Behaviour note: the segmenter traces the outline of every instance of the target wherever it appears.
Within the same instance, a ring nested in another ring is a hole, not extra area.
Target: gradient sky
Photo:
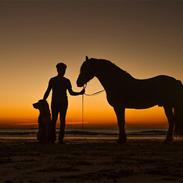
[[[176,0],[131,0],[127,1],[119,0],[23,0],[0,0],[0,81],[1,85],[0,100],[0,126],[5,125],[18,125],[35,124],[39,112],[32,108],[32,103],[43,97],[49,78],[56,75],[55,64],[61,61],[68,65],[66,76],[71,80],[74,90],[78,91],[82,88],[77,88],[75,82],[79,73],[80,66],[84,60],[86,55],[90,57],[103,58],[110,60],[137,78],[146,78],[161,74],[170,75],[183,81],[183,10],[183,2]],[[111,123],[115,124],[115,116],[111,107],[109,106],[104,93],[93,97],[85,97],[85,123],[90,124],[107,124]],[[156,107],[144,110],[127,110],[126,116],[127,124],[131,125],[135,124],[140,126],[162,126],[166,124],[166,119],[161,108]],[[81,96],[77,97],[69,97],[69,108],[67,118],[67,124],[77,124],[81,122]],[[87,92],[91,93],[103,88],[96,78],[88,84]]]

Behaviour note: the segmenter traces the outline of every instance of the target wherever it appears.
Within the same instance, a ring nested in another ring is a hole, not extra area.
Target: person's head
[[[64,76],[67,66],[66,64],[62,63],[58,63],[56,66],[58,74],[62,76]]]

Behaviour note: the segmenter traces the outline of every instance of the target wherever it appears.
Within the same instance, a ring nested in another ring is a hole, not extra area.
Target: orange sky
[[[86,56],[98,58],[104,58],[110,60],[136,78],[145,78],[152,77],[159,74],[167,74],[183,81],[183,38],[182,34],[183,30],[183,14],[181,1],[173,1],[135,0],[129,1],[105,0],[90,0],[86,1],[82,0],[75,1],[69,0],[56,1],[46,0],[26,1],[11,0],[0,2],[0,13],[1,31],[0,38],[1,42],[0,47],[1,52],[0,57],[1,66],[0,71],[1,92],[0,93],[0,125],[10,125],[35,124],[39,112],[32,108],[32,104],[42,97],[47,86],[49,78],[56,74],[55,63],[62,61],[68,65],[66,76],[71,80],[74,90],[78,91],[82,88],[77,88],[75,82],[79,73],[79,69]],[[99,95],[91,97],[85,97],[85,111],[84,116],[86,124],[115,124],[116,119],[113,111],[106,101],[105,94],[103,93]],[[126,115],[127,125],[134,124],[141,126],[144,125],[165,126],[166,120],[162,109],[157,107],[144,110],[127,110]],[[77,124],[81,122],[81,97],[69,97],[69,106],[67,118],[67,124]],[[91,93],[103,88],[96,78],[88,84],[87,92]]]

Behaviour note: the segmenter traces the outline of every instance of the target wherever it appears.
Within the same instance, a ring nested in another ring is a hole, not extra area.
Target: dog
[[[43,143],[54,143],[55,139],[54,135],[53,134],[53,126],[52,124],[50,111],[49,106],[46,100],[39,100],[38,102],[33,104],[33,106],[34,108],[39,110],[38,124],[38,129],[37,138],[38,142]]]

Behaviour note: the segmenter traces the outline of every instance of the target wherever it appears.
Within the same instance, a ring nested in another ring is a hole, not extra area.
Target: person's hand
[[[80,93],[81,93],[82,96],[85,92],[85,88],[84,87]]]

